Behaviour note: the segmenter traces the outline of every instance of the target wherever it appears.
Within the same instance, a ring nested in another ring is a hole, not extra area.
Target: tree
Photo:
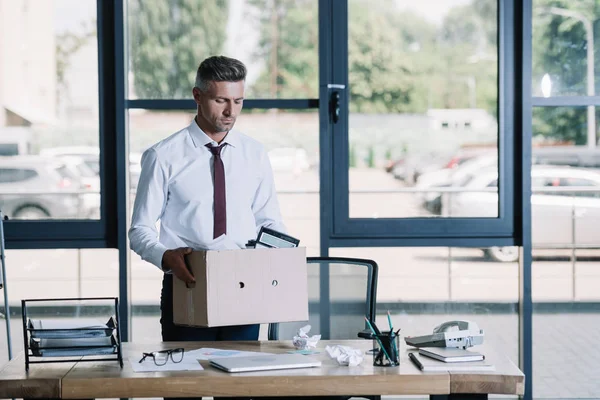
[[[198,64],[203,59],[209,56],[218,55],[222,52],[226,37],[226,28],[228,17],[228,0],[199,1],[195,0],[129,0],[130,45],[129,50],[134,91],[138,98],[177,98],[190,97]]]
[[[442,73],[437,78],[435,99],[438,99],[437,108],[484,108],[492,115],[497,116],[498,92],[498,60],[497,55],[498,51],[497,36],[499,27],[497,21],[498,9],[497,0],[474,0],[469,4],[455,7],[448,12],[440,29],[436,52],[439,56],[439,63],[444,69],[437,71]]]
[[[263,61],[265,67],[254,84],[248,88],[248,97],[277,98],[311,98],[318,97],[319,72],[318,67],[318,46],[319,42],[317,17],[318,13],[318,2],[311,0],[249,0],[249,5],[254,8],[252,12],[259,34],[259,44],[253,55],[254,61]]]
[[[62,93],[68,93],[68,83],[65,76],[71,61],[71,57],[92,40],[96,38],[96,21],[93,20],[88,23],[81,23],[81,32],[66,31],[57,35],[56,40],[56,46],[55,50],[56,54],[57,94],[56,99],[57,103],[64,100]],[[56,105],[60,109],[60,103]]]
[[[565,9],[575,11],[591,22],[594,28],[598,25],[600,2],[596,0],[580,0],[576,2],[564,0],[540,0],[535,3],[533,19],[533,62],[532,67],[533,95],[541,96],[540,84],[543,76],[547,74],[551,78],[553,95],[587,95],[587,35],[583,23],[575,18],[565,16],[552,12],[553,8]],[[585,108],[562,107],[558,108],[544,108],[534,110],[533,127],[533,134],[561,142],[567,141],[581,145],[587,143],[586,125],[587,119]],[[595,81],[595,94],[599,91],[598,73],[600,66],[596,57],[594,61]],[[596,44],[600,39],[597,29],[594,29],[593,36]]]

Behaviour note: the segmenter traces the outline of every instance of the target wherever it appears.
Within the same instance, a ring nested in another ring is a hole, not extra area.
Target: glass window
[[[3,2],[0,17],[0,144],[0,170],[21,171],[8,180],[0,178],[0,209],[12,219],[98,219],[100,212],[100,186],[97,172],[82,171],[73,159],[72,181],[78,184],[66,185],[55,172],[54,163],[63,155],[86,156],[92,153],[98,160],[99,149],[98,50],[96,26],[96,0],[66,0],[44,1],[16,0]]]
[[[278,199],[283,219],[289,234],[300,239],[300,245],[307,247],[307,256],[318,256],[320,251],[319,148],[319,120],[318,111],[273,110],[245,110],[237,120],[235,128],[262,143],[267,149],[274,175]],[[159,308],[161,283],[163,274],[154,266],[144,261],[136,254],[132,252],[131,283],[132,288],[133,340],[160,339]],[[145,149],[190,124],[193,120],[195,113],[186,111],[170,112],[143,110],[129,110],[129,118],[130,160],[138,160]],[[132,205],[135,196],[140,169],[136,173],[130,168],[131,195]],[[266,340],[266,330],[261,333]],[[287,127],[283,132],[280,127]]]
[[[539,97],[596,95],[594,62],[597,43],[594,45],[594,25],[599,16],[598,10],[592,3],[545,0],[533,0],[532,81],[532,90],[533,96]]]
[[[33,178],[37,175],[36,171],[28,169],[27,170],[23,169],[0,169],[0,183],[13,183],[22,181]]]
[[[349,124],[349,218],[398,218],[454,216],[479,217],[498,217],[498,193],[486,191],[487,182],[479,187],[463,188],[466,176],[487,166],[497,170],[498,121],[498,83],[497,2],[490,0],[475,2],[449,2],[380,1],[350,0],[349,4],[348,71],[350,107]],[[485,207],[470,207],[473,202],[485,203]]]
[[[6,253],[6,289],[8,296],[8,303],[11,310],[11,322],[10,326],[13,355],[18,354],[23,348],[22,322],[20,309],[22,299],[37,299],[95,297],[118,297],[119,285],[119,270],[118,251],[114,249],[59,249],[37,250],[16,250],[8,249]],[[104,311],[108,307],[86,307],[78,310],[63,304],[55,302],[34,310],[34,314],[42,318],[95,318],[100,310]],[[8,354],[5,321],[0,313],[0,366],[8,361]]]
[[[318,98],[318,2],[314,0],[271,1],[265,0],[231,1],[226,0],[214,1],[185,0],[176,2],[159,0],[128,0],[128,31],[130,78],[129,98],[161,99],[190,98],[198,65],[204,58],[214,55],[223,55],[236,58],[245,63],[248,69],[246,98]]]
[[[363,258],[375,260],[379,267],[377,294],[377,316],[376,321],[379,326],[387,326],[386,313],[390,310],[394,327],[401,328],[401,337],[430,334],[437,325],[450,320],[470,320],[478,324],[485,332],[485,343],[493,348],[501,349],[513,363],[518,363],[518,263],[513,259],[502,262],[493,258],[499,253],[492,249],[429,247],[399,248],[330,248],[330,256]],[[346,298],[356,297],[356,285],[351,284],[352,274],[330,277],[332,298],[342,299],[344,291],[349,292]]]
[[[596,374],[598,363],[588,350],[595,347],[588,332],[595,332],[597,318],[600,313],[598,287],[600,280],[598,272],[600,256],[600,174],[599,169],[587,168],[599,150],[584,145],[587,141],[587,115],[585,107],[545,107],[533,109],[534,144],[532,174],[532,257],[533,341],[533,398],[597,398],[598,389]],[[571,58],[567,63],[575,63],[576,59]],[[571,21],[573,25],[582,25],[576,21]],[[554,40],[560,41],[555,31]]]

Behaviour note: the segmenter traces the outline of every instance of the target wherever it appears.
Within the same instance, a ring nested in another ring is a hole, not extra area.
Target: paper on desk
[[[364,358],[363,352],[359,349],[354,348],[346,346],[338,345],[332,346],[326,346],[326,350],[330,357],[336,359],[339,365],[350,366],[357,366],[361,364]]]
[[[198,360],[208,360],[218,358],[225,358],[247,356],[268,355],[272,355],[272,353],[255,352],[234,350],[225,349],[207,348],[201,348],[201,349],[186,351],[185,355],[194,357]]]
[[[173,363],[170,359],[165,365],[157,366],[154,362],[152,358],[148,357],[141,363],[139,362],[140,358],[133,357],[129,358],[130,363],[134,372],[154,372],[177,371],[200,371],[204,369],[197,359],[193,356],[190,356],[187,351],[186,351],[182,360],[180,363]]]
[[[308,333],[311,329],[311,325],[305,325],[298,330],[296,335],[293,338],[293,344],[296,349],[301,350],[307,350],[311,348],[315,348],[317,344],[321,337],[321,335],[317,335],[309,336]]]

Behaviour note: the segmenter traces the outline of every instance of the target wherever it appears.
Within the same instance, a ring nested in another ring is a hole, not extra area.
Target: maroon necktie
[[[207,146],[213,154],[214,158],[213,168],[214,174],[213,184],[214,188],[214,221],[213,236],[216,238],[226,233],[226,197],[225,178],[224,165],[220,155],[222,149],[226,143],[224,143],[219,146],[214,147],[209,144]]]

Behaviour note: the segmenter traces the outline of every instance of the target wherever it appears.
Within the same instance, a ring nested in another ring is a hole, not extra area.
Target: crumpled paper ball
[[[338,345],[333,346],[326,346],[326,350],[330,357],[336,359],[339,365],[348,366],[357,366],[361,364],[364,358],[363,352],[359,349],[354,348],[346,346]]]
[[[301,350],[307,350],[316,346],[322,335],[314,335],[309,337],[308,334],[311,328],[311,325],[306,325],[298,330],[297,334],[293,338],[293,344],[296,349]]]

